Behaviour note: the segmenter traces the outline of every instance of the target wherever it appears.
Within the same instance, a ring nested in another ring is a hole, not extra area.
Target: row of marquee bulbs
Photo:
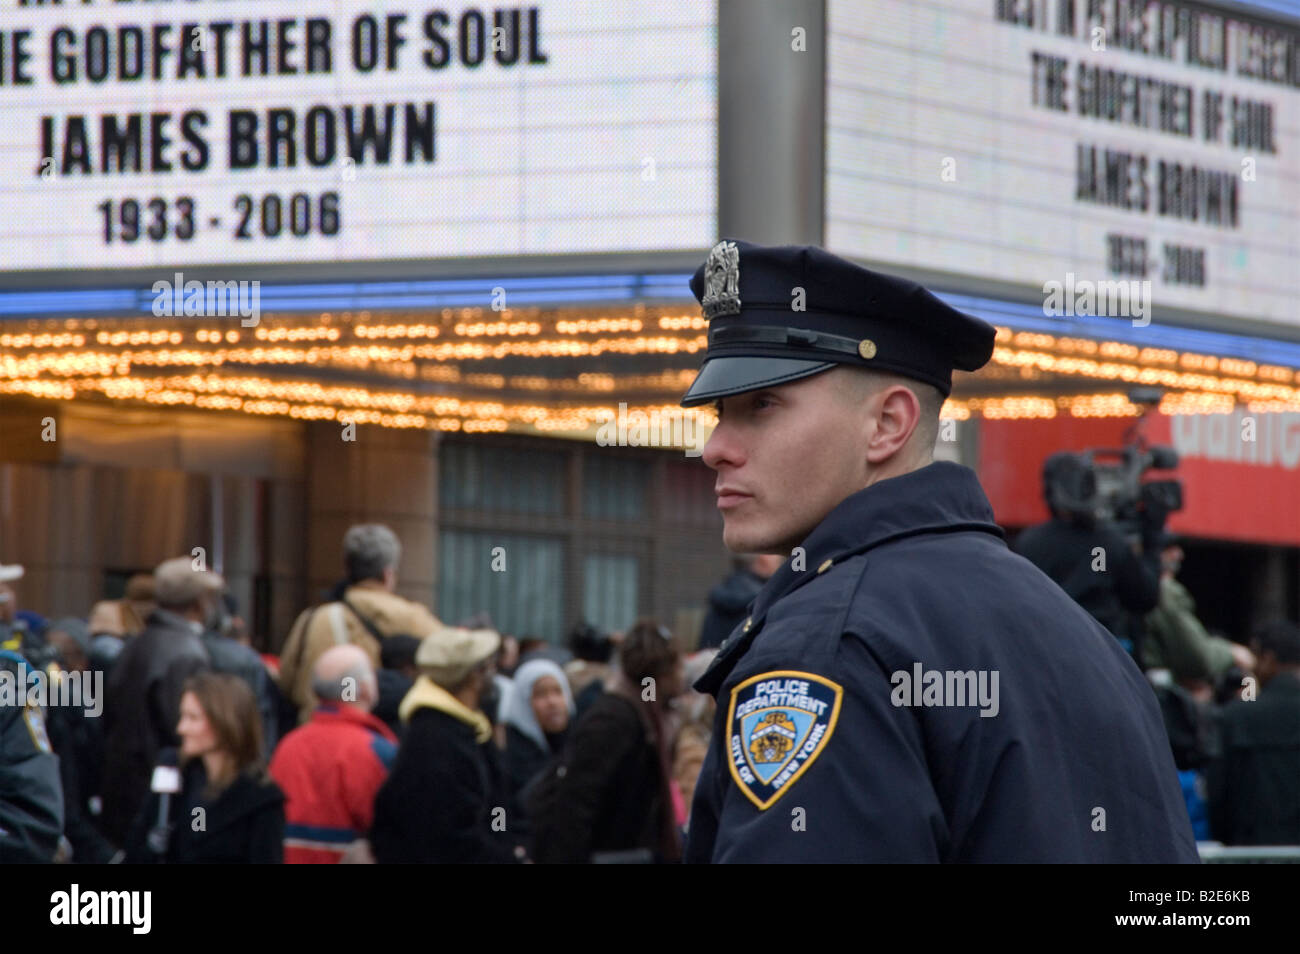
[[[130,377],[141,367],[221,367],[227,365],[295,364],[364,367],[383,362],[409,362],[415,359],[448,360],[456,355],[440,353],[443,344],[401,347],[262,348],[176,349],[105,351],[53,351],[22,355],[0,354],[0,379],[38,379],[50,375],[61,377],[107,376]],[[1203,371],[1179,370],[1117,360],[1104,360],[1010,347],[995,347],[992,364],[1020,372],[1026,379],[1047,373],[1140,385],[1158,385],[1174,391],[1230,394],[1246,401],[1273,401],[1300,405],[1300,388],[1280,381],[1276,366],[1261,366],[1234,360],[1233,368],[1253,373],[1253,379]],[[555,344],[592,347],[591,355],[606,346],[610,352],[643,353],[658,351],[667,341],[637,339],[629,341],[565,342]],[[680,388],[680,380],[669,376],[661,382],[668,389]],[[1217,359],[1221,373],[1229,359]],[[562,347],[551,354],[572,354]],[[594,390],[609,391],[616,389],[605,385]],[[436,349],[427,356],[424,349]]]
[[[240,363],[314,363],[330,361],[468,360],[510,356],[537,357],[629,352],[696,353],[706,345],[706,320],[697,315],[660,315],[652,321],[663,332],[695,331],[697,335],[638,337],[630,341],[606,338],[580,343],[535,338],[546,331],[566,336],[595,334],[639,336],[647,323],[638,317],[563,318],[575,311],[551,311],[552,321],[519,320],[482,321],[482,308],[443,309],[442,322],[422,321],[370,324],[370,312],[344,313],[341,326],[329,312],[309,320],[297,316],[267,317],[258,328],[238,330],[207,327],[183,328],[170,319],[167,327],[138,327],[149,319],[65,320],[68,332],[25,332],[0,334],[0,347],[8,350],[82,348],[93,338],[94,344],[116,348],[184,344],[187,338],[204,345],[247,344],[234,353],[204,350],[181,363],[203,363],[206,354],[215,364],[234,359]],[[1241,359],[1043,333],[1017,332],[999,326],[996,343],[1026,350],[1054,352],[1060,356],[1096,357],[1196,371],[1218,372],[1237,377],[1254,377],[1280,384],[1300,383],[1300,370]],[[369,343],[390,339],[445,339],[434,347],[411,345],[388,347],[378,344],[325,349],[259,348],[261,343],[338,342],[346,335]],[[505,339],[532,338],[521,346],[447,342],[443,327],[458,338],[496,337]],[[175,360],[175,352],[167,351],[166,360]],[[143,356],[141,363],[160,364]]]
[[[362,388],[326,388],[314,382],[278,382],[255,378],[227,379],[215,374],[146,379],[84,379],[60,382],[22,381],[0,382],[0,393],[23,393],[38,397],[67,400],[88,393],[119,400],[315,420],[325,420],[401,428],[420,428],[469,433],[514,431],[523,432],[590,434],[604,422],[639,413],[652,420],[676,416],[695,417],[705,429],[717,424],[711,408],[681,409],[674,405],[638,406],[621,410],[608,404],[567,407],[464,401],[453,398],[374,393]],[[945,419],[966,420],[978,414],[989,419],[1136,416],[1141,410],[1120,393],[1053,397],[1029,395],[1006,398],[948,399],[941,414]],[[1167,415],[1229,413],[1238,405],[1230,395],[1188,393],[1166,395],[1159,408]],[[1300,404],[1271,401],[1245,402],[1250,412],[1300,411]]]

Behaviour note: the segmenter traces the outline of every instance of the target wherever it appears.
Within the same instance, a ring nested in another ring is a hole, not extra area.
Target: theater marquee
[[[481,7],[396,0],[374,7],[321,0],[266,0],[253,4],[198,0],[181,4],[87,4],[6,9],[0,24],[0,217],[0,272],[240,263],[309,263],[701,248],[715,240],[716,22],[712,0],[649,4],[625,0],[552,1],[513,7]]]
[[[859,258],[1019,286],[1029,294],[1050,282],[1150,281],[1154,306],[1203,312],[1224,327],[1237,317],[1300,328],[1300,32],[1296,22],[1252,17],[1241,4],[1229,10],[1191,2],[1092,0],[829,0],[828,9],[827,241],[830,248]]]

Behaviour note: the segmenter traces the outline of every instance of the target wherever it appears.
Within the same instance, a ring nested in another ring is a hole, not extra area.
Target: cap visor
[[[725,397],[791,382],[836,367],[835,362],[767,357],[736,356],[707,359],[694,381],[680,402],[681,407],[693,407]]]
[[[473,631],[474,641],[474,654],[479,663],[498,653],[502,641],[500,636],[495,630],[483,629]]]

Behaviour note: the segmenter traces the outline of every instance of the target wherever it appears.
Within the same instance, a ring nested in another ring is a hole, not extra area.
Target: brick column
[[[403,553],[398,575],[398,593],[436,610],[437,434],[428,431],[356,427],[355,441],[343,441],[343,428],[335,422],[315,422],[307,425],[305,472],[306,502],[306,575],[310,597],[342,577],[342,537],[350,525],[373,521],[388,525],[401,539]]]

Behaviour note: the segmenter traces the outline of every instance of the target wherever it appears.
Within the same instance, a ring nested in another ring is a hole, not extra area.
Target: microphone
[[[159,856],[165,856],[170,838],[171,828],[169,821],[171,796],[180,792],[181,783],[176,749],[169,748],[161,751],[151,779],[151,791],[160,795],[158,816],[154,826],[150,830],[147,836],[147,842],[149,849]]]

